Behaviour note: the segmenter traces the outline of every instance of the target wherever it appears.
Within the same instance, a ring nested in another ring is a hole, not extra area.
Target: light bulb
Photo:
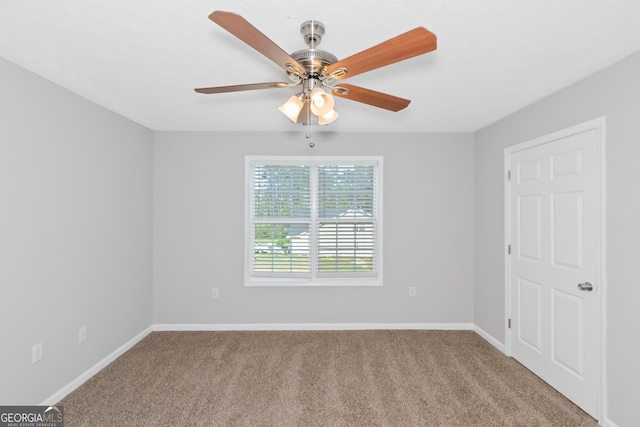
[[[317,108],[321,108],[323,107],[325,103],[324,99],[320,94],[319,96],[315,96],[313,99],[313,102],[316,107]]]

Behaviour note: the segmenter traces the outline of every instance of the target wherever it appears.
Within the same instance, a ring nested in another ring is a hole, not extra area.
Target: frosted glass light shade
[[[338,118],[338,114],[335,110],[331,109],[328,113],[324,114],[325,115],[318,116],[318,124],[321,125],[326,125],[332,122]]]
[[[281,112],[287,116],[292,122],[297,123],[299,115],[302,109],[304,104],[298,97],[299,96],[294,95],[289,98],[285,103],[278,108]]]
[[[311,91],[309,96],[310,100],[310,107],[313,113],[318,116],[322,116],[327,114],[334,108],[335,102],[332,96],[320,88],[316,88]]]

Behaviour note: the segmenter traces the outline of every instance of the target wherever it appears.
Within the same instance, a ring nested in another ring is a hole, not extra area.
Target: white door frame
[[[529,141],[505,148],[504,153],[504,182],[505,248],[509,248],[511,240],[510,232],[511,224],[509,174],[511,169],[510,158],[512,153],[540,145],[548,143],[590,130],[596,130],[597,136],[596,148],[597,164],[597,183],[598,223],[597,238],[599,250],[599,275],[596,279],[599,284],[600,312],[600,337],[599,400],[599,413],[598,420],[602,422],[606,417],[606,329],[606,217],[605,180],[606,176],[605,149],[605,118],[604,116]],[[512,348],[511,331],[508,319],[512,318],[511,300],[510,261],[508,250],[505,249],[504,263],[505,267],[505,352],[507,356],[512,356]]]

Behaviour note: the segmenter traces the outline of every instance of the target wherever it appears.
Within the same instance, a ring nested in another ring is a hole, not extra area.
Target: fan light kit
[[[278,108],[285,115],[293,122],[308,126],[307,139],[311,136],[311,124],[326,125],[339,118],[335,108],[335,96],[367,104],[392,111],[399,111],[409,106],[409,100],[348,84],[332,85],[334,80],[341,80],[435,50],[437,46],[436,36],[421,26],[339,61],[333,54],[316,48],[324,35],[325,27],[321,22],[311,20],[303,23],[299,29],[309,48],[295,52],[290,55],[283,50],[242,17],[233,13],[221,11],[215,11],[208,17],[213,21],[277,64],[286,71],[290,82],[270,82],[194,89],[197,93],[211,94],[252,90],[301,86],[301,90]]]

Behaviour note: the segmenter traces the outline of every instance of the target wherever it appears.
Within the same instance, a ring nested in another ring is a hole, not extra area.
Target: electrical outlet
[[[416,295],[416,287],[410,287],[409,290],[409,296],[411,297],[415,297]]]
[[[79,329],[79,343],[82,344],[87,338],[87,328],[86,326]]]
[[[219,295],[218,288],[213,288],[212,291],[211,297],[215,299],[219,297]]]
[[[38,343],[32,347],[32,363],[35,363],[39,361],[43,358],[43,343]]]

